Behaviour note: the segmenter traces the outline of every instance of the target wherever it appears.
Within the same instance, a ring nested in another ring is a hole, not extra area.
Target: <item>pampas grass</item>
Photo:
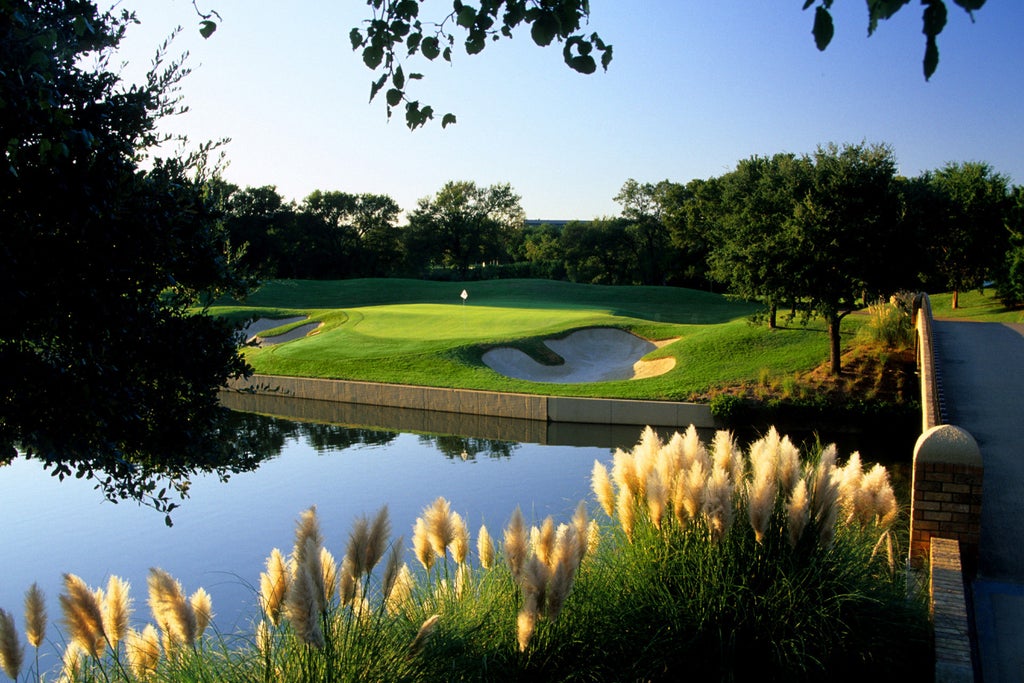
[[[290,580],[290,573],[283,555],[279,549],[274,548],[266,561],[266,571],[260,574],[260,604],[267,619],[275,626],[280,625],[280,620],[286,597]]]
[[[799,449],[773,429],[743,452],[730,432],[719,432],[707,447],[693,428],[664,441],[648,428],[631,451],[616,451],[611,470],[596,462],[591,483],[598,504],[612,520],[602,528],[582,502],[565,523],[550,517],[530,526],[516,507],[498,548],[485,525],[477,534],[478,566],[469,561],[469,532],[464,520],[443,497],[434,500],[414,523],[411,547],[424,570],[415,573],[402,560],[403,540],[391,541],[387,508],[353,523],[340,567],[324,544],[315,506],[299,514],[291,558],[273,549],[259,578],[260,615],[245,639],[204,635],[212,616],[212,597],[201,587],[187,600],[182,586],[164,571],[152,568],[147,582],[154,623],[140,632],[128,629],[129,585],[112,576],[104,591],[90,590],[80,578],[66,574],[62,605],[69,644],[64,654],[65,673],[73,680],[130,680],[118,659],[121,640],[132,681],[199,680],[661,680],[684,672],[693,680],[817,680],[844,676],[870,679],[920,670],[927,643],[925,602],[907,602],[904,584],[895,573],[894,520],[899,511],[885,469],[878,465],[865,472],[858,453],[839,469],[834,445],[802,464]],[[23,657],[10,617],[0,610],[0,662],[9,673],[13,651]],[[41,596],[35,588],[37,607],[25,609],[30,641],[37,649],[46,628]],[[377,567],[391,545],[384,568]]]
[[[61,594],[59,598],[64,617],[64,624],[72,645],[94,658],[98,658],[105,647],[106,640],[104,635],[102,609],[96,593],[90,589],[78,575],[65,573],[63,577],[66,592]]]
[[[12,615],[0,608],[0,667],[11,679],[18,680],[24,656],[24,649],[20,644]]]
[[[47,624],[47,615],[45,605],[45,596],[36,583],[33,583],[25,594],[25,616],[27,640],[32,647],[38,650],[44,640]]]
[[[198,624],[192,604],[187,600],[181,584],[165,571],[159,568],[151,568],[147,580],[149,596],[149,605],[153,616],[162,634],[165,651],[170,652],[184,646],[193,647],[198,633]]]
[[[127,633],[125,641],[125,652],[127,657],[129,668],[137,680],[144,681],[148,679],[155,673],[159,663],[161,653],[159,635],[154,625],[148,624],[141,633],[130,628]]]

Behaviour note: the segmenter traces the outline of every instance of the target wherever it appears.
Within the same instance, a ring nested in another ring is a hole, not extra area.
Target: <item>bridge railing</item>
[[[922,405],[922,432],[914,449],[909,562],[914,568],[927,565],[935,641],[935,681],[974,681],[963,576],[964,565],[973,566],[980,537],[983,468],[980,450],[971,433],[949,423],[940,370],[937,362],[932,311],[929,297],[922,293],[915,300],[916,347]]]

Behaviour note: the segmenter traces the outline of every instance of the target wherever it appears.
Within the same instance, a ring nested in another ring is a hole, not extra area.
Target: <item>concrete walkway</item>
[[[948,411],[948,421],[969,431],[979,443],[984,465],[982,517],[977,576],[973,584],[974,609],[983,679],[985,683],[1018,683],[1024,680],[1024,439],[1021,434],[1024,424],[1024,325],[1012,324],[935,321],[936,356]]]

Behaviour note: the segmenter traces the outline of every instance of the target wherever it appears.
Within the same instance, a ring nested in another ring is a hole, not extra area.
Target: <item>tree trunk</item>
[[[957,310],[959,307],[959,293],[958,289],[954,289],[952,299],[952,309]]]
[[[829,360],[830,362],[830,372],[832,376],[839,376],[841,373],[841,350],[840,337],[841,317],[835,314],[831,314],[827,316],[828,320],[828,332],[830,348]]]
[[[769,314],[768,325],[770,329],[777,329],[777,304],[773,300],[770,304]]]

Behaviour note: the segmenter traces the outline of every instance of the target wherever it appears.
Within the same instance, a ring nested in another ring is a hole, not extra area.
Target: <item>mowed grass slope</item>
[[[765,369],[780,376],[815,367],[827,357],[827,339],[820,326],[786,328],[773,331],[747,322],[757,307],[710,293],[669,287],[612,287],[537,280],[508,280],[466,283],[446,283],[393,279],[335,281],[277,281],[268,283],[241,305],[217,306],[212,312],[234,318],[306,316],[324,324],[315,334],[285,344],[245,350],[247,359],[258,373],[561,395],[682,400],[711,387],[757,377]],[[543,339],[562,337],[574,330],[598,326],[618,327],[652,340],[679,339],[647,356],[676,358],[675,369],[658,377],[637,380],[579,384],[538,383],[506,378],[485,366],[480,358],[487,349],[501,345],[517,346],[541,362],[556,363],[560,360],[543,345]],[[459,297],[464,288],[469,294],[465,304]]]

